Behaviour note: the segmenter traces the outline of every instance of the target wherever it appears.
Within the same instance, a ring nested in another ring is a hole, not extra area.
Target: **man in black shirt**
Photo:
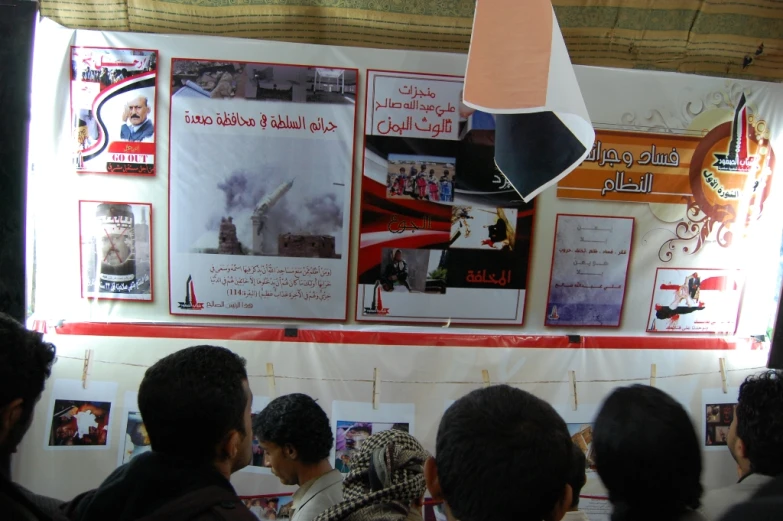
[[[32,423],[34,408],[41,395],[55,359],[55,346],[43,341],[41,334],[26,329],[15,320],[0,312],[0,517],[5,520],[48,521],[54,518],[60,501],[35,495],[11,481],[10,468],[11,457]]]

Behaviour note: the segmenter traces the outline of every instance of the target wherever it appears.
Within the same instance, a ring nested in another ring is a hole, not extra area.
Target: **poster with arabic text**
[[[494,163],[493,130],[482,129],[479,120],[492,116],[475,112],[461,104],[463,81],[462,77],[368,70],[364,160],[356,319],[362,321],[461,323],[486,324],[521,324],[524,311],[534,210],[533,203],[525,204],[503,180]]]
[[[546,318],[546,326],[573,326],[620,327],[634,225],[634,218],[559,214],[556,221],[556,230]]]
[[[335,320],[345,320],[357,71],[352,69],[174,58],[171,66],[170,209],[170,310],[172,314]]]

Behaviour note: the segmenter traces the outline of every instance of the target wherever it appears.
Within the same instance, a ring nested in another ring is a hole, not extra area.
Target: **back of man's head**
[[[702,467],[700,446],[692,421],[683,406],[666,393],[654,387],[639,384],[615,389],[603,403],[594,423],[592,442],[593,457],[598,474],[608,491],[614,510],[613,521],[645,519],[676,519],[699,506],[702,493],[701,476]]]
[[[435,464],[440,491],[454,518],[464,521],[493,521],[500,519],[519,521],[539,521],[561,517],[552,514],[557,508],[569,509],[571,502],[567,481],[572,465],[572,443],[565,423],[549,404],[527,392],[503,384],[474,391],[456,401],[444,414],[437,433]],[[427,479],[432,492],[434,479],[428,462]]]
[[[273,399],[254,419],[253,428],[255,434],[261,442],[270,442],[282,447],[289,445],[296,449],[298,460],[307,465],[315,465],[328,458],[333,444],[333,436],[328,416],[312,397],[302,394],[290,394]]]
[[[775,476],[783,473],[783,372],[770,370],[760,374],[749,376],[740,386],[736,411],[737,419],[737,435],[743,442],[745,449],[745,455],[750,461],[751,471],[768,476]]]
[[[579,495],[586,482],[586,456],[580,447],[574,443],[572,450],[572,464],[568,478],[568,483],[572,489],[573,497],[571,507],[573,509],[577,508],[579,503]]]
[[[44,342],[41,334],[26,329],[10,316],[0,313],[0,453],[8,453],[14,450],[29,426],[34,408],[44,388],[46,379],[50,376],[55,357],[55,348],[52,344]]]
[[[245,435],[244,416],[248,401],[253,399],[242,385],[247,379],[244,359],[227,349],[215,346],[202,345],[184,349],[163,358],[147,370],[139,388],[138,404],[153,451],[187,458],[191,461],[204,463],[214,461],[217,456],[216,448],[232,430]]]

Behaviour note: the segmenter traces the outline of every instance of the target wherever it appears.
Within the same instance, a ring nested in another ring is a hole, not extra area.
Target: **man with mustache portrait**
[[[148,98],[141,96],[135,98],[126,104],[123,114],[123,124],[121,128],[121,140],[134,142],[145,141],[152,141],[154,134],[154,125],[152,121],[148,119],[148,115],[152,109],[148,105]]]

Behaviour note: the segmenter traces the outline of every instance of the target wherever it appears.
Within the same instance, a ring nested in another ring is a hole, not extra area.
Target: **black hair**
[[[572,487],[573,495],[571,507],[572,509],[578,507],[579,501],[579,495],[586,482],[586,456],[580,447],[575,443],[573,443],[572,452],[572,465],[569,473],[567,482]]]
[[[289,444],[296,449],[300,461],[306,465],[314,465],[329,457],[334,441],[329,419],[324,411],[313,398],[303,394],[291,394],[276,398],[256,416],[253,422],[253,429],[255,434],[261,442],[270,442],[283,447]]]
[[[612,521],[674,519],[699,506],[703,490],[700,481],[702,466],[700,446],[692,421],[683,406],[666,393],[653,387],[638,384],[614,390],[603,404],[594,424],[592,442],[593,457],[598,474],[609,492],[609,498],[614,508]]]
[[[18,399],[22,399],[23,416],[19,419],[21,424],[26,424],[31,418],[35,405],[43,391],[46,381],[50,375],[56,356],[56,346],[44,341],[40,333],[28,330],[24,326],[8,315],[0,312],[0,409]]]
[[[759,374],[749,376],[740,386],[736,411],[737,419],[737,435],[743,442],[752,472],[770,476],[776,476],[783,473],[783,371],[770,370]]]
[[[565,423],[549,404],[527,392],[505,385],[497,385],[471,392],[457,401],[446,411],[439,425],[436,444],[436,464],[443,495],[456,519],[463,521],[493,521],[499,518],[520,521],[539,521],[549,516],[563,496],[572,464],[572,443]]]
[[[247,379],[244,359],[224,347],[200,345],[178,351],[161,359],[147,370],[139,388],[138,404],[153,451],[183,457],[200,462],[212,462],[217,456],[216,447],[233,429],[245,436],[244,420],[246,408],[252,397],[242,386]]]

